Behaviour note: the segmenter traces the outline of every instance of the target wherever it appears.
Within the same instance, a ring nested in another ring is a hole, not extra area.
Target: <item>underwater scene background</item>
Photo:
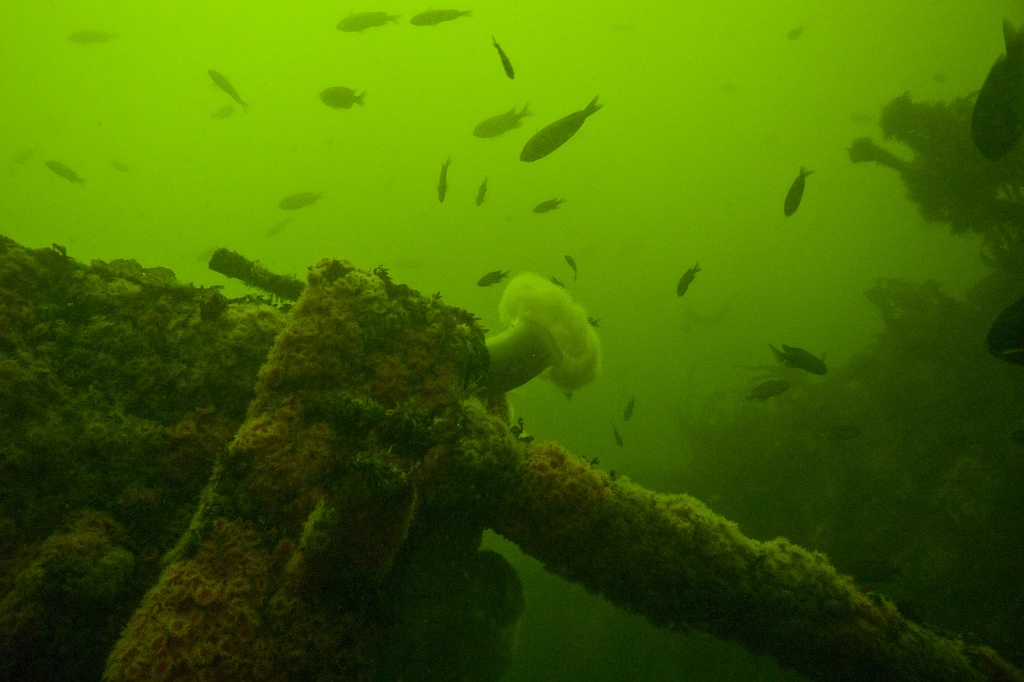
[[[252,291],[206,268],[215,248],[233,248],[274,271],[300,277],[321,257],[345,258],[366,269],[383,264],[395,280],[469,311],[495,331],[501,286],[477,287],[480,277],[497,269],[556,277],[599,323],[604,370],[596,382],[567,396],[540,380],[509,393],[511,407],[535,440],[553,440],[652,490],[691,493],[759,540],[782,536],[828,555],[840,571],[897,602],[913,619],[976,636],[1019,664],[1024,658],[1019,486],[1024,480],[1024,392],[1019,368],[987,355],[983,339],[993,317],[1022,291],[1021,226],[956,208],[977,196],[1020,198],[1015,181],[971,175],[984,158],[951,159],[937,151],[968,138],[969,101],[1004,48],[1001,20],[1024,21],[1021,2],[878,2],[663,3],[476,2],[470,15],[423,27],[408,20],[428,8],[405,1],[381,8],[330,2],[245,3],[25,0],[0,10],[0,233],[32,249],[59,244],[77,261],[132,259],[236,298]],[[507,556],[523,580],[527,605],[506,679],[784,680],[799,676],[711,637],[663,632],[556,577],[496,535],[484,541]],[[530,164],[518,159],[525,141],[548,123],[584,108],[596,95],[601,106],[560,149]],[[850,159],[854,140],[867,137],[923,171],[909,175]],[[803,347],[828,362],[827,376],[779,367],[768,344]],[[519,127],[485,140],[472,134],[482,120],[529,105]],[[357,33],[335,28],[348,14],[381,9],[399,18]],[[802,167],[811,171],[799,210],[784,216],[783,200]],[[784,378],[790,390],[762,402],[747,397],[766,378]],[[319,93],[340,85],[364,96],[347,108],[330,106]],[[281,200],[301,192],[323,195],[294,211],[279,208]],[[226,76],[246,110],[211,81],[210,69]],[[682,297],[675,293],[680,277],[697,262],[700,269]],[[515,67],[515,79],[505,76],[494,40]],[[438,172],[449,159],[444,200],[438,201]],[[534,206],[564,198],[556,210],[535,214]],[[56,160],[82,183],[46,165]],[[1024,169],[1018,149],[1006,163]]]

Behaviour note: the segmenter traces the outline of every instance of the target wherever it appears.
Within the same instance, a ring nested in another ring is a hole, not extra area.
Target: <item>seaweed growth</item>
[[[891,279],[880,281],[865,294],[879,310],[886,327],[872,345],[842,366],[833,367],[823,381],[798,385],[767,409],[741,401],[733,417],[696,416],[685,423],[689,448],[701,458],[686,482],[687,490],[709,500],[756,537],[781,535],[828,554],[838,568],[867,588],[890,595],[903,612],[943,628],[972,630],[1018,661],[1024,660],[1024,589],[1016,577],[1024,573],[1024,557],[1016,550],[1024,541],[1018,514],[1024,471],[1021,465],[1024,404],[1018,369],[988,356],[981,342],[994,304],[973,292],[966,302],[947,296],[934,281],[918,285]],[[987,279],[1002,279],[997,271]]]
[[[292,276],[275,274],[257,262],[248,259],[236,252],[221,247],[215,251],[210,260],[208,265],[210,269],[221,274],[241,281],[247,285],[265,292],[277,299],[293,302],[297,301],[303,290],[304,284]]]
[[[905,160],[866,137],[855,139],[848,150],[851,161],[857,163],[871,161],[900,172],[910,200],[916,203],[925,221],[948,223],[954,233],[975,233],[983,236],[989,248],[1001,254],[1010,244],[1016,250],[1024,222],[1024,149],[1019,147],[997,162],[986,159],[972,143],[970,131],[974,97],[957,98],[951,102],[914,102],[908,93],[896,98],[883,109],[879,122],[885,139],[904,143],[913,153],[911,160]]]

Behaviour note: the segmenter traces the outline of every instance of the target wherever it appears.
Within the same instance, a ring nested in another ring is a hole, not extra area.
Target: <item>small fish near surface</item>
[[[291,221],[291,218],[286,218],[277,222],[265,231],[265,237],[272,238],[279,234]]]
[[[114,169],[119,171],[125,173],[129,172],[129,167],[124,163],[117,160],[112,160],[111,165]]]
[[[477,281],[477,286],[482,287],[488,287],[498,283],[507,278],[509,274],[509,271],[497,270],[486,274]]]
[[[211,113],[210,117],[223,120],[231,116],[234,110],[234,105],[229,103],[223,106],[216,111]]]
[[[790,30],[787,34],[788,39],[792,41],[796,40],[802,36],[804,32],[803,26],[799,26]]]
[[[576,262],[574,258],[570,255],[566,255],[564,258],[566,262],[572,270],[574,275],[574,281],[576,281],[578,272]]]
[[[369,28],[386,26],[389,23],[396,23],[400,15],[390,15],[385,12],[364,12],[360,13],[353,13],[339,21],[336,27],[338,31],[347,32],[361,32]]]
[[[327,88],[320,92],[319,97],[324,104],[335,109],[350,109],[355,103],[364,106],[364,101],[365,91],[357,95],[355,91],[349,88],[341,86],[335,86]]]
[[[971,122],[971,136],[975,146],[983,156],[990,160],[998,160],[1015,148],[1024,133],[1024,30],[1015,29],[1009,21],[1004,19],[1003,27],[1005,54],[998,57],[989,72],[975,101]]]
[[[283,210],[297,210],[312,205],[322,198],[322,193],[303,192],[290,195],[280,200],[279,204],[279,208]]]
[[[439,202],[443,203],[445,199],[447,190],[447,174],[450,161],[450,155],[441,166],[437,189]]]
[[[805,186],[805,178],[815,171],[810,171],[801,166],[799,174],[793,182],[787,193],[784,204],[784,215],[788,217],[794,214],[800,206],[804,192]]]
[[[769,343],[769,346],[780,363],[787,367],[798,369],[802,369],[812,374],[819,375],[824,375],[828,372],[826,364],[822,360],[811,353],[801,348],[791,347],[783,343],[781,351]]]
[[[624,443],[622,438],[615,425],[613,423],[612,426],[613,435],[615,442],[618,447],[624,447]]]
[[[677,296],[681,297],[686,293],[696,274],[700,272],[699,262],[684,273],[677,284]]]
[[[1024,366],[1024,298],[1021,298],[1003,310],[992,324],[986,337],[986,343],[988,351],[997,358],[1009,363]]]
[[[560,147],[576,134],[587,118],[603,107],[595,96],[591,102],[583,109],[568,115],[548,125],[539,131],[527,141],[520,155],[520,160],[526,162],[532,162],[545,157]]]
[[[772,397],[780,395],[789,389],[791,385],[788,381],[777,379],[772,379],[762,383],[756,387],[747,395],[747,399],[763,402]]]
[[[485,176],[478,190],[475,201],[477,207],[481,206],[485,199],[487,191],[488,178]]]
[[[532,115],[528,108],[529,104],[525,104],[517,114],[515,107],[504,113],[487,119],[478,124],[474,129],[473,135],[480,138],[491,138],[499,136],[508,131],[517,128],[521,126],[521,119],[526,116]]]
[[[558,279],[554,276],[553,275],[549,277],[549,278],[552,283],[553,284],[558,287],[562,289],[566,289],[565,284]]]
[[[208,69],[208,74],[214,83],[223,91],[227,94],[244,109],[242,110],[247,113],[248,104],[241,99],[238,93],[226,77],[222,74],[212,69]]]
[[[45,165],[54,173],[72,182],[75,182],[84,185],[84,179],[82,178],[74,171],[66,165],[60,162],[51,160],[45,162]]]
[[[16,154],[13,158],[13,162],[20,164],[24,164],[28,162],[35,154],[35,149],[28,149],[20,152]]]
[[[623,416],[623,421],[629,421],[633,415],[635,404],[635,397],[631,397],[628,401],[624,409]]]
[[[430,10],[419,13],[411,18],[410,24],[417,26],[433,26],[445,22],[452,21],[461,17],[472,17],[472,10],[465,10],[443,9],[441,10]]]
[[[532,212],[539,214],[545,213],[556,209],[566,200],[555,198],[557,199],[552,199],[542,202],[533,208]]]
[[[588,317],[587,320],[590,325],[595,328],[601,328],[600,322],[600,318]]]
[[[498,53],[505,73],[509,79],[514,79],[515,75],[513,66],[505,53],[501,47],[497,42],[494,36],[492,34],[492,43]]]
[[[118,37],[116,33],[99,30],[83,30],[71,33],[66,37],[70,41],[82,45],[88,45],[108,42]]]

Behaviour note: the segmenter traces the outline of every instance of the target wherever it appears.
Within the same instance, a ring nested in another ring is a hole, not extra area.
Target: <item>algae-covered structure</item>
[[[555,443],[531,443],[509,428],[503,396],[477,397],[490,365],[482,331],[470,314],[393,281],[386,270],[363,271],[344,261],[324,260],[313,267],[298,302],[287,312],[255,297],[228,301],[218,291],[177,283],[168,271],[141,268],[131,262],[79,264],[60,249],[28,250],[6,239],[0,242],[2,542],[0,621],[0,674],[9,679],[412,680],[498,680],[511,655],[523,598],[519,579],[503,557],[478,549],[483,529],[495,529],[557,573],[668,629],[705,631],[768,655],[814,680],[1021,680],[1020,673],[982,643],[913,623],[888,599],[864,591],[821,556],[782,539],[758,542],[690,496],[657,494],[605,473]]]

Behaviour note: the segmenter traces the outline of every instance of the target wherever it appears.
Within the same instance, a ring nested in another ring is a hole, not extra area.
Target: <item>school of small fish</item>
[[[1002,28],[1005,53],[997,58],[977,95],[971,118],[971,139],[982,156],[995,162],[1015,150],[1024,134],[1024,27],[1016,28],[1006,19]],[[596,95],[582,108],[547,123],[525,141],[518,158],[524,163],[535,163],[554,153],[578,134],[586,121],[603,107]],[[1020,299],[994,323],[987,340],[991,352],[1009,362],[1024,365],[1024,299]],[[482,139],[497,138],[521,127],[525,117],[534,115],[527,103],[484,119],[473,128],[472,135]],[[821,376],[828,372],[824,361],[807,350],[783,344],[781,350],[769,344],[780,366]],[[338,32],[359,34],[398,23],[400,16],[381,11],[351,13],[336,24]],[[237,105],[247,114],[249,106],[228,76],[212,68],[206,71],[213,85],[231,100],[209,115],[214,119],[228,119]],[[333,109],[350,109],[356,104],[363,108],[366,91],[334,84],[319,91],[320,102]],[[430,9],[414,14],[407,23],[416,27],[433,27],[474,16],[472,10]],[[784,217],[793,217],[803,202],[808,177],[814,172],[801,165],[783,200]],[[763,402],[783,394],[791,388],[791,382],[781,378],[768,378],[746,394],[749,400]],[[90,28],[69,33],[66,40],[84,46],[97,46],[117,40],[119,34]],[[323,198],[322,192],[301,192],[282,197],[277,205],[283,211],[294,211],[312,206]],[[84,187],[85,179],[64,162],[52,159],[42,162],[54,175]],[[493,34],[489,37],[505,76],[511,80],[517,76],[511,59]],[[677,298],[687,294],[702,269],[697,262],[683,273],[676,286]],[[437,183],[437,199],[442,204],[448,196],[450,155],[441,165]],[[826,433],[831,440],[840,441],[856,438],[860,432],[854,425],[838,425]],[[511,272],[499,269],[484,274],[476,284],[487,288],[505,280]],[[559,209],[565,198],[551,198],[534,206],[531,211],[540,215]],[[484,177],[477,190],[474,203],[480,208],[489,194],[488,177]],[[35,156],[34,148],[19,152],[12,160],[23,165]],[[630,397],[621,416],[624,423],[633,417],[635,397]],[[276,223],[264,233],[273,238],[290,222],[289,218]],[[572,271],[574,283],[578,278],[577,260],[568,254],[563,259]],[[793,42],[804,34],[804,26],[797,26],[786,34]],[[624,447],[623,438],[615,423],[611,424],[615,445]],[[114,169],[127,174],[129,166],[116,159],[108,161]],[[549,279],[562,289],[566,285],[553,275]],[[590,325],[599,327],[599,319],[589,317]]]

